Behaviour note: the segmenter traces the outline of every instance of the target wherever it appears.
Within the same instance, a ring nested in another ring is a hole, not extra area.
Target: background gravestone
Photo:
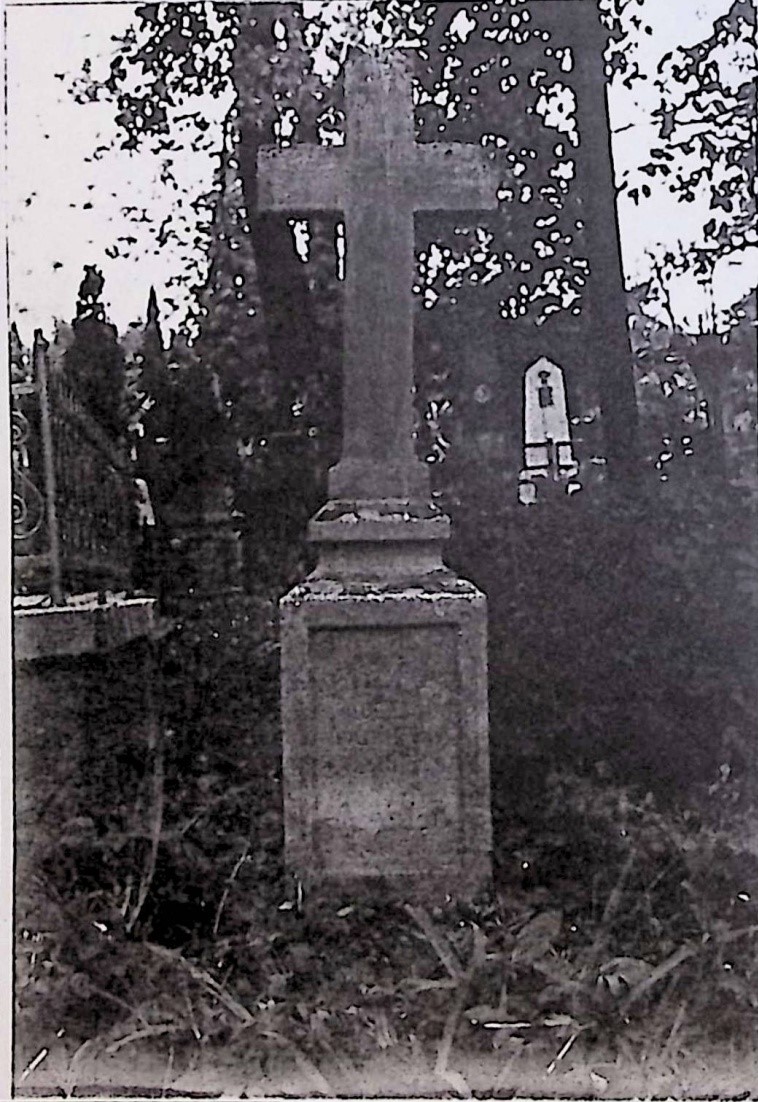
[[[528,369],[524,378],[524,433],[525,465],[527,469],[549,469],[551,476],[574,469],[574,462],[564,377],[561,368],[543,357]]]

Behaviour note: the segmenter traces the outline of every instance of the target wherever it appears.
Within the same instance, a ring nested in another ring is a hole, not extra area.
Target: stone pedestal
[[[321,546],[319,568],[281,601],[282,687],[286,863],[290,872],[309,885],[412,899],[470,898],[489,883],[491,841],[486,660],[486,597],[443,566],[439,546],[449,533],[449,520],[432,507],[395,502],[351,504],[332,502],[311,522],[310,537]]]
[[[164,520],[169,538],[170,558],[164,570],[167,580],[164,587],[168,592],[164,594],[170,605],[180,608],[191,607],[199,601],[236,599],[242,591],[242,550],[237,520],[239,516],[233,509],[230,490],[220,479],[201,487],[193,494],[187,492],[182,503],[164,509]]]

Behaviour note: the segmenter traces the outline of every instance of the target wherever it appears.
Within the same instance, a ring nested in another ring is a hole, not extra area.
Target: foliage
[[[659,140],[640,172],[653,179],[665,179],[671,191],[686,202],[693,202],[700,191],[708,195],[712,217],[703,228],[702,237],[688,253],[688,259],[707,281],[718,259],[740,253],[757,244],[755,196],[756,156],[756,10],[752,0],[734,0],[728,12],[714,23],[710,35],[691,46],[683,46],[664,56],[659,65],[656,89],[660,94],[660,106],[655,114]],[[626,180],[623,185],[636,200],[646,186]]]
[[[37,737],[23,720],[19,735],[36,787],[25,799],[26,815],[22,818],[18,880],[18,1028],[22,1046],[49,1043],[60,1028],[75,1045],[127,1018],[139,1027],[155,1021],[173,998],[166,970],[144,945],[151,937],[166,945],[183,944],[208,934],[225,888],[227,854],[236,854],[246,839],[253,810],[260,807],[264,850],[277,861],[278,832],[266,828],[265,804],[277,795],[272,779],[279,751],[270,734],[276,666],[272,667],[271,608],[258,597],[234,609],[218,606],[198,609],[159,644],[160,679],[131,647],[110,660],[87,659],[83,667],[48,673],[63,695],[65,679],[80,685],[80,701],[72,711],[58,709],[55,739],[66,751],[56,755],[26,744]],[[143,698],[154,682],[159,715],[151,717]],[[248,773],[240,780],[240,751]],[[241,752],[239,732],[250,732]],[[150,859],[157,828],[160,846]],[[33,701],[23,701],[25,710],[33,712]],[[151,732],[151,718],[160,728]]]
[[[474,14],[440,5],[393,3],[386,5],[230,5],[217,17],[198,4],[180,10],[151,5],[139,8],[140,24],[122,43],[107,80],[88,83],[80,93],[129,103],[118,116],[125,144],[159,149],[167,172],[192,127],[224,133],[214,219],[210,232],[213,274],[190,328],[203,330],[203,355],[216,361],[233,417],[237,400],[247,406],[239,418],[243,440],[272,442],[272,433],[258,431],[265,420],[239,389],[241,351],[249,346],[248,374],[262,377],[247,390],[263,389],[277,412],[275,434],[299,434],[305,425],[322,439],[315,467],[335,445],[340,372],[334,356],[341,339],[333,305],[340,298],[335,245],[343,226],[338,217],[298,218],[256,211],[257,151],[262,144],[303,140],[332,144],[343,139],[347,120],[340,77],[347,50],[404,42],[414,54],[416,121],[421,137],[476,143],[501,171],[500,208],[484,216],[418,215],[417,309],[435,312],[439,339],[449,347],[474,328],[500,347],[507,323],[510,347],[521,349],[528,363],[546,341],[601,390],[611,457],[627,452],[634,433],[633,393],[623,330],[621,276],[605,225],[614,218],[610,177],[607,198],[591,210],[580,199],[584,180],[594,178],[605,148],[594,140],[606,127],[603,96],[598,95],[600,41],[594,10],[583,6],[569,16],[556,6],[496,3]],[[588,327],[616,335],[599,383],[583,366]],[[292,229],[295,222],[314,244],[304,264],[294,254]],[[211,113],[196,99],[197,76],[207,59]],[[261,303],[267,350],[251,313]],[[430,353],[424,336],[415,355],[419,368]],[[443,397],[456,409],[466,407],[452,390]],[[521,377],[523,362],[506,367]]]
[[[206,366],[223,383],[224,399],[239,439],[243,439],[251,432],[250,419],[265,416],[271,405],[272,382],[267,364],[266,337],[255,253],[250,237],[251,229],[238,174],[232,166],[234,145],[231,134],[227,138],[217,182],[216,201],[210,235],[208,280],[197,290],[198,302],[185,355]]]
[[[416,120],[421,136],[479,142],[503,171],[499,210],[477,220],[419,215],[417,298],[420,310],[434,311],[434,327],[418,318],[419,421],[426,429],[444,408],[446,423],[430,435],[428,453],[439,462],[458,420],[469,436],[486,418],[472,395],[481,381],[466,378],[458,351],[439,365],[432,343],[456,350],[461,341],[484,340],[471,356],[487,363],[486,337],[507,362],[498,364],[506,421],[520,422],[511,398],[536,347],[557,357],[581,383],[573,400],[581,415],[601,405],[607,435],[605,459],[629,453],[634,432],[633,398],[619,306],[615,319],[592,305],[616,280],[597,248],[610,237],[598,226],[613,217],[612,202],[596,227],[582,200],[583,182],[594,175],[587,149],[606,122],[590,111],[588,63],[566,47],[572,29],[554,5],[494,5],[475,13],[443,6],[394,2],[387,5],[222,5],[142,6],[138,24],[120,44],[106,80],[79,82],[78,95],[115,101],[124,144],[158,150],[170,175],[172,156],[186,147],[191,133],[220,152],[219,184],[204,206],[215,211],[208,236],[211,274],[188,330],[197,337],[194,354],[214,370],[244,459],[238,504],[260,512],[253,486],[265,486],[263,497],[291,481],[292,454],[306,454],[313,485],[307,499],[316,501],[338,439],[340,333],[334,308],[339,292],[333,242],[342,225],[333,219],[298,219],[312,246],[303,264],[294,256],[291,219],[255,212],[256,152],[262,142],[341,141],[346,121],[339,77],[347,50],[405,41],[416,54]],[[693,140],[703,158],[709,149],[726,165],[729,195],[718,182],[712,202],[733,208],[727,220],[748,244],[751,202],[744,178],[750,167],[749,80],[732,89],[729,65],[750,37],[750,17],[739,0],[706,41],[669,59],[673,80],[661,79],[661,142],[640,173],[670,179],[686,200],[697,181],[684,185]],[[639,0],[600,4],[611,38],[607,70],[629,85],[641,78],[635,45],[651,31]],[[588,392],[584,352],[593,315],[607,350],[607,364],[622,364],[618,378],[607,365],[600,399]],[[706,251],[682,257],[689,267],[695,259],[706,282],[723,242],[713,222]],[[723,100],[730,124],[714,136],[708,120]],[[640,199],[651,188],[631,178],[623,183]],[[507,127],[500,126],[503,105],[509,107]],[[750,77],[750,62],[743,57],[742,76]],[[213,99],[197,98],[202,83]]]
[[[659,464],[657,470],[665,471],[667,481],[674,470],[678,475],[686,467],[701,466],[702,456],[701,446],[710,428],[700,403],[702,399],[693,371],[695,339],[648,314],[655,297],[651,282],[636,288],[628,296],[630,341],[637,371],[637,400],[640,411],[641,451],[646,461]]]
[[[128,34],[105,82],[87,85],[90,96],[109,95],[123,108],[117,118],[128,149],[152,140],[168,151],[185,141],[171,121],[183,101],[186,115],[205,132],[208,124],[194,104],[202,71],[207,90],[218,97],[233,83],[237,97],[232,113],[239,117],[245,145],[265,141],[271,132],[281,140],[334,140],[343,128],[345,116],[336,82],[348,45],[364,49],[405,40],[424,62],[417,75],[417,124],[440,140],[474,141],[488,149],[503,169],[503,214],[491,218],[485,237],[455,242],[452,225],[445,230],[442,253],[419,250],[421,292],[427,305],[492,283],[504,316],[529,314],[544,321],[559,309],[578,311],[586,281],[570,260],[582,257],[582,234],[570,196],[575,172],[570,150],[579,144],[575,94],[571,90],[572,52],[563,45],[569,25],[540,24],[540,6],[521,5],[515,14],[498,2],[469,23],[465,13],[434,5],[394,3],[382,6],[326,5],[306,16],[295,9],[268,4],[248,15],[244,5],[223,5],[211,14],[205,5],[189,4],[175,10],[152,4],[139,8],[140,27]],[[495,133],[492,128],[507,95],[510,119],[507,135]],[[317,50],[324,57],[319,68],[327,86],[312,71]],[[252,179],[244,178],[249,206],[253,206]],[[569,257],[553,243],[566,236]],[[134,73],[139,74],[135,91],[126,92]],[[513,251],[513,225],[519,238]],[[533,233],[550,224],[550,233]]]
[[[719,737],[731,724],[745,737],[758,726],[755,665],[754,603],[747,596],[755,582],[755,501],[752,492],[726,486],[720,478],[699,473],[664,483],[652,465],[632,503],[605,484],[569,497],[564,494],[526,511],[495,493],[477,471],[462,472],[455,493],[442,500],[454,518],[450,563],[488,594],[490,631],[490,707],[495,729],[518,731],[518,745],[536,755],[535,767],[555,760],[588,769],[596,759],[606,760],[624,777],[684,791],[718,767]],[[527,809],[539,789],[539,770],[525,764],[515,776]],[[512,776],[510,740],[492,743],[493,766]]]
[[[301,529],[309,513],[301,515],[296,502],[303,488],[311,513],[322,489],[326,465],[336,459],[340,421],[341,343],[339,310],[334,307],[335,286],[323,277],[329,261],[310,265],[307,293],[318,301],[316,333],[309,327],[315,318],[307,313],[293,326],[291,294],[260,272],[252,232],[267,232],[246,208],[236,153],[235,128],[230,123],[211,231],[209,279],[198,291],[198,308],[193,318],[194,334],[186,343],[182,358],[214,374],[223,404],[227,434],[234,440],[239,461],[233,475],[236,502],[257,545],[262,542],[262,528],[276,521],[277,508],[271,505],[283,496],[292,499],[292,514]],[[323,234],[313,233],[310,244],[312,253],[323,240]],[[296,260],[296,277],[302,277],[302,261]],[[279,538],[277,548],[288,541]]]
[[[92,1054],[174,1049],[179,1063],[223,1049],[225,1064],[257,1054],[252,1079],[284,1057],[307,1075],[311,1089],[324,1092],[336,1055],[359,1076],[362,1063],[379,1053],[394,1055],[450,1088],[460,1053],[498,1053],[526,1066],[536,1053],[544,1068],[571,1042],[572,1055],[589,1063],[621,1057],[630,1066],[677,1066],[683,1052],[731,1039],[749,1049],[755,1043],[758,856],[753,732],[756,726],[754,625],[758,576],[751,505],[724,499],[724,489],[680,487],[661,504],[660,490],[634,509],[610,496],[601,508],[580,497],[515,514],[470,494],[456,508],[455,560],[488,590],[490,611],[491,733],[495,819],[496,894],[471,906],[412,909],[345,898],[300,899],[282,871],[275,606],[266,591],[238,607],[212,604],[187,617],[161,645],[164,691],[161,838],[152,875],[146,860],[156,819],[155,756],[113,730],[113,705],[104,699],[90,720],[99,732],[92,768],[75,774],[88,791],[72,792],[63,754],[47,778],[56,797],[38,824],[19,882],[19,979],[21,1058],[28,1060],[63,1027],[69,1055],[88,1039]],[[111,738],[123,747],[117,766],[102,752]],[[134,902],[147,875],[148,891],[136,916]]]
[[[655,277],[628,294],[630,340],[637,370],[637,390],[643,453],[668,477],[690,471],[716,472],[743,481],[755,478],[756,393],[756,298],[751,294],[733,305],[727,317],[719,317],[719,336],[713,330],[717,319],[700,319],[700,332],[686,332],[676,324],[670,300],[671,269],[666,255],[652,260]]]
[[[151,294],[152,310],[135,355],[137,411],[133,426],[133,451],[136,473],[148,484],[154,527],[148,530],[143,585],[168,602],[197,584],[196,568],[187,557],[183,533],[201,531],[209,517],[228,516],[231,510],[230,489],[238,469],[233,425],[221,394],[219,380],[211,362],[203,363],[194,353],[188,342],[175,339],[169,351],[164,351],[154,298]]]
[[[625,88],[631,88],[636,80],[646,79],[640,68],[637,57],[639,42],[642,36],[653,34],[650,25],[643,21],[644,7],[644,0],[599,0],[598,5],[601,21],[609,32],[609,43],[606,53],[606,63],[614,79],[622,79]]]
[[[153,918],[139,936],[128,938],[102,904],[86,909],[77,879],[66,885],[68,948],[33,932],[43,920],[47,931],[61,929],[61,912],[36,910],[22,945],[26,997],[38,1016],[27,1023],[25,1040],[49,1041],[53,1028],[64,1022],[71,1052],[88,1039],[92,1056],[171,1048],[183,1067],[195,1052],[204,1061],[222,1048],[227,1069],[244,1058],[249,1080],[258,1083],[281,1054],[308,1076],[310,1088],[329,1095],[333,1069],[349,1068],[361,1083],[360,1066],[384,1052],[412,1066],[427,1082],[468,1087],[455,1070],[464,1052],[481,1058],[494,1052],[527,1064],[520,1081],[529,1084],[530,1057],[554,1066],[574,1043],[573,1055],[591,1064],[623,1056],[628,1066],[675,1067],[693,1046],[706,1052],[728,1040],[749,1052],[755,1042],[758,855],[755,849],[755,813],[726,829],[711,816],[660,808],[651,796],[619,787],[606,776],[580,777],[562,772],[548,777],[542,803],[529,829],[502,835],[496,894],[468,906],[410,907],[330,897],[304,900],[285,892],[278,867],[278,811],[269,803],[259,804],[249,820],[251,789],[205,790],[193,824],[165,834],[162,876],[157,883],[165,926]],[[46,961],[59,986],[40,983]]]
[[[558,198],[571,188],[556,185],[553,163],[544,148],[537,159],[519,160],[525,108],[539,115],[548,108],[537,101],[558,88],[570,68],[558,44],[551,47],[549,57],[526,58],[541,38],[539,5],[517,4],[515,12],[497,2],[472,17],[449,6],[394,2],[382,5],[308,4],[306,14],[296,6],[259,5],[253,15],[242,5],[187,4],[170,10],[159,4],[139,8],[140,23],[123,40],[104,81],[82,80],[76,87],[81,98],[111,97],[119,108],[118,121],[128,148],[152,142],[165,154],[186,144],[188,123],[206,136],[210,125],[197,98],[202,87],[217,98],[236,92],[236,113],[260,135],[274,123],[274,133],[313,141],[319,133],[339,131],[343,114],[315,75],[314,69],[331,83],[339,72],[347,49],[403,41],[425,56],[425,74],[419,73],[419,122],[443,135],[483,137],[495,147],[500,144],[483,118],[507,98],[509,106],[508,163],[526,172],[516,190],[552,188]],[[753,7],[749,0],[737,0],[702,42],[676,50],[661,61],[657,87],[662,96],[658,116],[660,140],[649,159],[622,184],[638,198],[650,192],[640,175],[669,179],[671,188],[686,201],[715,172],[711,201],[716,218],[705,231],[711,247],[742,248],[752,232],[754,157]],[[629,86],[644,77],[635,58],[639,41],[652,33],[640,0],[600,0],[600,12],[612,39],[607,56],[608,71]],[[537,90],[532,97],[526,79],[536,60],[541,67],[558,66],[551,84],[529,81]],[[502,79],[500,57],[509,57],[515,77]],[[559,127],[570,137],[570,110]],[[544,267],[529,253],[536,278]],[[539,130],[531,127],[529,136],[541,146]],[[490,251],[502,268],[502,253]]]
[[[73,338],[65,353],[65,369],[72,379],[78,394],[100,424],[116,436],[121,435],[125,429],[123,405],[126,379],[124,357],[119,344],[117,330],[106,321],[105,308],[101,300],[104,283],[102,275],[94,266],[86,265],[84,277],[80,286],[73,328]]]

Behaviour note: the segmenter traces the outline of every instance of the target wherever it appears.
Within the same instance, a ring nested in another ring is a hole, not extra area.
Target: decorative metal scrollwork
[[[29,436],[29,422],[25,415],[18,409],[13,409],[11,417],[11,443],[15,465],[21,467],[28,467],[29,462],[26,444]]]
[[[43,495],[26,472],[29,467],[29,455],[27,446],[30,430],[29,419],[18,409],[13,409],[11,417],[11,439],[13,466],[12,512],[14,540],[28,539],[40,529],[45,516],[45,503]]]
[[[55,372],[46,374],[41,383],[23,382],[12,385],[11,435],[12,447],[12,504],[14,548],[19,566],[25,556],[24,576],[57,568],[67,587],[100,585],[104,578],[111,586],[128,579],[131,559],[130,520],[125,508],[131,472],[118,466],[119,458],[97,421],[88,414],[71,388]],[[48,531],[48,521],[54,521],[52,532]]]
[[[34,535],[40,528],[43,522],[45,514],[45,506],[44,497],[29,477],[19,467],[14,465],[13,478],[12,510],[14,539],[27,539]]]

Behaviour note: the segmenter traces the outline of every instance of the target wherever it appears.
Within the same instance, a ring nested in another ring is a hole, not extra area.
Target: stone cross
[[[414,211],[496,209],[500,175],[478,146],[415,142],[411,79],[406,58],[398,53],[381,57],[355,53],[346,68],[345,89],[349,131],[344,149],[302,143],[291,148],[265,147],[258,154],[258,208],[283,211],[342,210],[345,218],[347,254],[344,323],[343,451],[341,461],[329,473],[329,497],[339,500],[410,500],[428,497],[428,472],[415,456],[413,440],[413,337]]]
[[[359,889],[421,898],[472,897],[490,879],[491,831],[487,712],[486,601],[484,594],[443,566],[440,543],[449,535],[449,519],[430,501],[427,468],[415,456],[413,436],[413,334],[414,212],[423,209],[495,208],[499,176],[477,147],[415,143],[411,81],[405,58],[356,55],[346,71],[347,139],[344,149],[305,145],[259,152],[259,207],[278,210],[343,210],[347,252],[344,322],[343,454],[329,475],[330,500],[312,519],[308,535],[321,546],[316,569],[281,600],[281,682],[286,866],[307,887],[336,885],[352,894]]]

